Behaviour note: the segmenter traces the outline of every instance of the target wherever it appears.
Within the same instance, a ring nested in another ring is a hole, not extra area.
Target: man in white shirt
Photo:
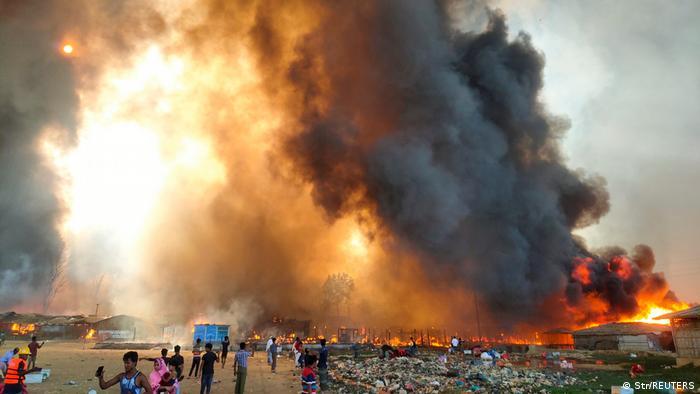
[[[272,361],[272,355],[270,351],[270,348],[273,343],[273,338],[271,335],[268,340],[266,345],[267,361],[268,365],[271,365]]]
[[[457,352],[459,345],[459,341],[456,336],[453,336],[451,340],[451,347],[450,351],[453,352]]]

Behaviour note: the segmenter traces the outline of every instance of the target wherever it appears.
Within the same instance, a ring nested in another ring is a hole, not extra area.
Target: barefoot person
[[[38,349],[40,349],[45,343],[46,342],[42,342],[40,345],[37,341],[37,337],[32,335],[31,340],[31,341],[28,346],[30,353],[29,364],[28,368],[34,368],[35,366],[38,353]]]
[[[147,377],[142,374],[136,368],[138,361],[138,353],[134,351],[130,351],[125,353],[123,357],[124,367],[124,372],[117,375],[107,381],[104,380],[104,372],[103,367],[98,368],[96,375],[99,379],[99,387],[104,390],[119,383],[121,394],[151,394],[152,390]]]
[[[27,347],[18,350],[18,358],[14,358],[10,359],[7,365],[7,372],[5,376],[3,394],[20,394],[27,391],[24,384],[25,375],[37,371],[41,371],[41,368],[27,369],[27,359],[30,354],[30,349]]]
[[[221,364],[222,370],[225,366],[225,365],[230,344],[229,336],[225,336],[224,339],[221,344],[222,348],[221,349]]]

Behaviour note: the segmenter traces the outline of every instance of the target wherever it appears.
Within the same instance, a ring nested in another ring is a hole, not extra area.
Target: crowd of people
[[[168,393],[180,394],[180,384],[184,379],[184,359],[181,353],[181,348],[178,344],[174,349],[175,354],[168,357],[168,349],[161,349],[161,357],[144,359],[153,362],[153,370],[147,377],[136,368],[139,359],[138,352],[130,351],[123,354],[124,371],[107,380],[104,379],[104,367],[99,367],[95,374],[98,378],[100,389],[106,389],[118,384],[122,394]],[[294,355],[295,367],[300,369],[302,392],[311,394],[328,388],[328,350],[325,339],[320,340],[321,348],[317,354],[312,354],[297,337],[292,347]],[[198,338],[192,348],[192,361],[187,378],[200,379],[200,394],[210,393],[214,377],[215,365],[218,361],[224,369],[230,345],[229,337],[225,337],[221,344],[221,352],[214,352],[212,343],[206,343],[202,352],[202,340]],[[245,392],[249,358],[253,355],[245,342],[241,342],[234,358],[233,365],[235,380],[235,394],[241,394]],[[277,362],[281,349],[275,337],[270,337],[266,346],[267,360],[273,374],[276,373]]]
[[[123,356],[124,371],[106,380],[104,367],[100,366],[95,373],[102,390],[118,385],[122,394],[140,394],[159,393],[180,394],[183,380],[192,378],[200,380],[200,394],[210,393],[214,377],[216,363],[220,363],[222,370],[225,366],[231,344],[227,335],[220,344],[220,350],[215,352],[213,343],[206,343],[202,348],[202,340],[197,338],[191,350],[192,358],[188,374],[185,378],[185,359],[181,352],[181,346],[177,345],[173,348],[174,354],[170,354],[168,349],[161,349],[160,356],[152,358],[139,358],[137,351],[127,351]],[[324,339],[320,340],[320,351],[312,353],[297,336],[291,348],[295,367],[300,371],[302,393],[310,394],[329,389],[328,366],[329,350]],[[28,392],[24,383],[25,375],[42,370],[36,366],[39,349],[45,344],[37,342],[36,337],[32,337],[29,345],[8,350],[0,359],[0,371],[4,377],[4,383],[0,394],[19,394]],[[235,394],[245,393],[246,380],[248,371],[248,360],[252,355],[245,342],[241,342],[234,358],[233,365],[235,380]],[[275,337],[270,337],[266,347],[267,361],[272,373],[276,373],[278,358],[281,352],[281,346]],[[137,367],[140,360],[153,361],[153,370],[149,373],[143,373]]]

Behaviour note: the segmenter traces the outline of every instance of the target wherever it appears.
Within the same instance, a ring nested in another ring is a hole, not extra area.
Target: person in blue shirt
[[[19,348],[15,348],[6,352],[0,359],[0,371],[1,369],[4,375],[7,371],[7,367],[9,363],[10,360],[19,352]]]
[[[241,341],[240,345],[240,350],[236,354],[234,360],[234,371],[236,378],[235,394],[244,394],[245,385],[247,374],[248,363],[248,359],[252,354],[246,350],[246,343]]]
[[[103,391],[114,385],[119,384],[121,394],[152,394],[152,389],[150,383],[147,377],[140,372],[136,367],[139,359],[137,351],[130,351],[123,354],[124,372],[118,374],[108,381],[104,381],[104,371],[102,367],[97,370],[96,375],[99,380],[99,386]]]
[[[318,370],[319,379],[320,387],[322,391],[327,390],[329,385],[328,378],[328,362],[329,350],[326,344],[325,338],[320,340],[321,348],[319,353]]]

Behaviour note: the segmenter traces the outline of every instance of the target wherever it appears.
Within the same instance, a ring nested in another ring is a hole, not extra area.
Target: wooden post
[[[477,329],[478,342],[481,342],[481,330],[479,314],[478,302],[476,292],[474,292],[474,299],[475,309],[476,315]]]

